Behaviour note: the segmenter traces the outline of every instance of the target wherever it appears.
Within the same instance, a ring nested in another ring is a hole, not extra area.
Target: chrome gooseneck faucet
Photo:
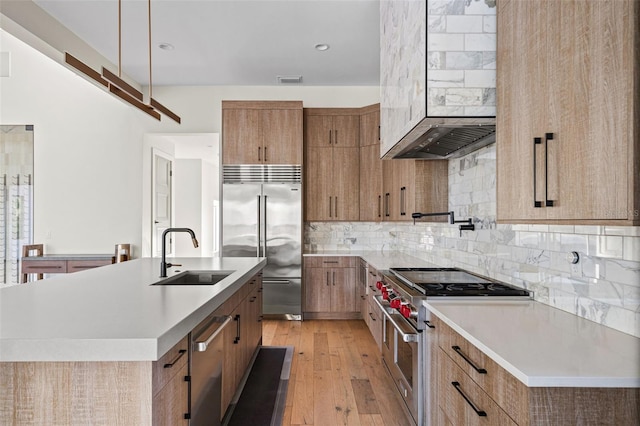
[[[193,231],[188,228],[168,228],[162,232],[162,249],[161,268],[160,277],[163,278],[167,277],[167,268],[174,266],[182,266],[179,264],[166,263],[166,235],[170,232],[185,232],[190,234],[194,247],[197,248],[198,246],[198,242]]]
[[[475,231],[475,226],[472,221],[472,217],[466,220],[455,220],[454,214],[453,210],[448,212],[428,213],[421,213],[417,212],[411,214],[415,225],[415,220],[423,217],[440,216],[449,216],[449,223],[452,224],[460,223],[463,225],[459,225],[460,236],[463,230]]]

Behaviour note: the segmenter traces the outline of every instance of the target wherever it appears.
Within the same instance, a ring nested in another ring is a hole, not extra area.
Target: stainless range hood
[[[426,117],[419,123],[389,151],[385,154],[384,158],[427,159],[447,159],[460,157],[495,142],[495,117]]]

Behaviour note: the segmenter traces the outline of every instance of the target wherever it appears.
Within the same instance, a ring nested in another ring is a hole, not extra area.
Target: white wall
[[[202,252],[202,244],[206,237],[203,233],[202,225],[203,207],[203,161],[196,159],[176,159],[174,166],[175,217],[174,224],[175,227],[187,227],[192,229],[200,243],[199,247],[194,248],[190,237],[187,233],[177,233],[173,235],[175,251],[175,256],[180,257],[200,257]]]
[[[116,243],[132,243],[133,257],[141,256],[141,246],[150,243],[143,238],[144,204],[151,203],[145,189],[145,160],[151,147],[144,135],[155,133],[219,133],[221,129],[221,100],[302,100],[305,107],[359,107],[379,102],[379,87],[350,87],[260,86],[154,87],[154,97],[181,116],[184,124],[180,125],[166,118],[159,122],[112,96],[53,59],[30,47],[2,29],[0,33],[0,51],[11,52],[12,77],[0,78],[0,124],[34,124],[35,202],[34,241],[44,243],[46,253],[111,253]],[[167,145],[163,150],[173,151]]]
[[[112,253],[116,243],[132,243],[139,246],[140,238],[141,191],[140,184],[141,141],[144,130],[140,120],[143,113],[136,111],[54,61],[29,47],[4,31],[0,31],[0,50],[11,53],[11,76],[0,78],[0,124],[34,124],[34,241],[45,243],[45,252]]]

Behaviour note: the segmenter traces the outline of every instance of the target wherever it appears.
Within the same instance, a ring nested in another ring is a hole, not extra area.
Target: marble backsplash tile
[[[534,291],[535,299],[541,302],[630,334],[640,337],[640,227],[627,227],[564,225],[509,225],[496,223],[495,146],[491,145],[460,159],[449,160],[449,209],[455,211],[456,218],[473,217],[478,231],[472,232],[464,231],[461,238],[457,226],[439,223],[352,222],[305,223],[304,250],[322,249],[347,251],[371,250],[375,251],[398,250],[422,259],[445,266],[456,266]],[[573,266],[566,256],[573,251],[579,252],[580,262]]]

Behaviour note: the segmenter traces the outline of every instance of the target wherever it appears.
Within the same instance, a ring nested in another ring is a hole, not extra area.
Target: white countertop
[[[484,301],[440,301],[431,299],[425,304],[430,311],[522,382],[530,387],[640,387],[640,339],[535,301],[514,302]]]
[[[170,262],[184,265],[169,269],[169,276],[188,270],[212,270],[235,271],[228,277],[214,285],[164,286],[150,286],[159,279],[160,258],[144,258],[74,273],[55,276],[49,279],[0,289],[0,361],[156,361],[267,264],[265,258],[171,258]]]

